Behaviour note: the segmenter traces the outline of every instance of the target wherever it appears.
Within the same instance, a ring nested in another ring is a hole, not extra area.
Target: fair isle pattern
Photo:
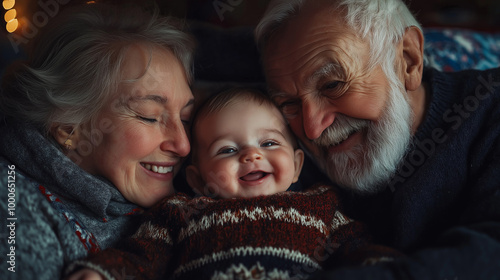
[[[309,190],[305,192],[287,192],[281,193],[282,195],[287,196],[316,196],[319,194],[325,193],[326,192],[331,191],[331,187],[329,186],[324,185],[320,185],[316,187]]]
[[[107,250],[90,258],[89,262],[99,266],[111,273],[126,268],[126,273],[137,280],[164,279],[215,279],[262,279],[301,279],[322,269],[326,260],[351,264],[359,264],[366,259],[387,256],[386,251],[379,248],[369,248],[368,236],[363,225],[344,216],[340,208],[337,195],[333,189],[320,186],[316,186],[302,193],[288,192],[251,198],[228,199],[192,198],[186,195],[178,194],[162,201],[144,214],[144,221],[134,237],[125,242],[123,250]],[[246,278],[248,272],[252,272],[250,278]]]
[[[288,271],[284,271],[276,269],[266,272],[265,268],[258,261],[256,264],[249,268],[244,265],[245,264],[232,265],[225,271],[216,271],[210,279],[213,280],[232,280],[236,279],[259,280],[275,280],[292,279],[289,274]],[[304,278],[300,277],[294,277],[293,279],[299,280],[300,279],[306,279],[306,275]]]
[[[180,231],[179,237],[179,241],[199,232],[206,230],[213,226],[221,226],[227,223],[234,224],[244,222],[247,220],[255,221],[262,220],[272,220],[283,221],[289,223],[299,224],[303,226],[316,228],[321,234],[326,234],[327,230],[326,224],[321,220],[309,215],[303,215],[293,208],[287,209],[270,207],[258,207],[252,210],[244,209],[233,211],[227,210],[221,213],[215,213],[201,217],[199,220],[193,220],[189,222],[188,226]],[[340,220],[337,224],[343,223]]]
[[[341,213],[337,210],[338,211],[335,211],[334,217],[332,221],[332,225],[331,227],[332,231],[334,231],[338,229],[338,228],[351,222],[353,221],[346,216]]]
[[[162,240],[166,242],[167,244],[172,245],[173,243],[172,239],[167,229],[152,224],[151,221],[142,224],[135,234],[131,237],[134,238],[149,238],[157,240]]]
[[[218,201],[210,197],[203,196],[199,196],[194,198],[200,205],[205,205],[217,202]],[[169,202],[169,203],[175,205],[184,206],[186,205],[186,201],[184,197],[177,197],[173,196]],[[195,207],[195,209],[199,209],[197,208]]]
[[[298,263],[307,265],[308,267],[312,267],[319,270],[321,267],[317,262],[309,256],[297,251],[290,250],[285,248],[280,248],[266,247],[262,248],[246,247],[241,247],[239,248],[232,248],[227,251],[213,253],[181,266],[174,272],[174,277],[196,269],[200,267],[225,260],[235,259],[235,257],[253,256],[257,258],[264,256],[271,256]]]

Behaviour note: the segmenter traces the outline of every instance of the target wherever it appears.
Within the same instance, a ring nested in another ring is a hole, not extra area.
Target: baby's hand
[[[105,279],[101,274],[94,270],[87,268],[79,270],[78,271],[70,275],[66,280],[103,280]]]

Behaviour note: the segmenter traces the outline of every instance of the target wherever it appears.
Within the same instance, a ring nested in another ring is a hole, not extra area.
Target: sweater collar
[[[116,188],[106,179],[91,175],[83,170],[66,156],[34,126],[9,119],[0,124],[0,154],[13,164],[26,175],[52,192],[68,200],[84,206],[100,218],[106,218],[110,215],[117,215],[125,213],[137,207],[126,200]]]
[[[432,68],[425,68],[423,75],[423,82],[428,84],[426,95],[427,93],[429,99],[424,119],[414,136],[414,139],[421,141],[432,136],[432,131],[438,127],[442,127],[445,121],[444,114],[450,107],[453,102],[453,95],[447,93],[452,92],[457,92],[457,83],[451,76]]]

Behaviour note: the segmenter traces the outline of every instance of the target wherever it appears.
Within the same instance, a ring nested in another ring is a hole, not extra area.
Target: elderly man
[[[315,0],[272,1],[256,29],[256,39],[262,54],[264,70],[271,95],[286,117],[292,129],[313,159],[330,179],[345,190],[352,216],[371,224],[379,241],[403,251],[407,257],[373,266],[346,268],[326,272],[320,277],[333,279],[499,279],[500,272],[500,69],[482,72],[468,71],[447,74],[423,67],[423,37],[421,27],[401,0],[359,0],[355,1]]]

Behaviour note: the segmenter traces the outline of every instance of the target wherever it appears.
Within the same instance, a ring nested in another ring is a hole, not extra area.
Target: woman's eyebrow
[[[157,95],[146,95],[144,96],[134,96],[130,98],[129,98],[128,102],[147,101],[152,101],[161,105],[163,105],[167,103],[167,99],[161,96]]]

